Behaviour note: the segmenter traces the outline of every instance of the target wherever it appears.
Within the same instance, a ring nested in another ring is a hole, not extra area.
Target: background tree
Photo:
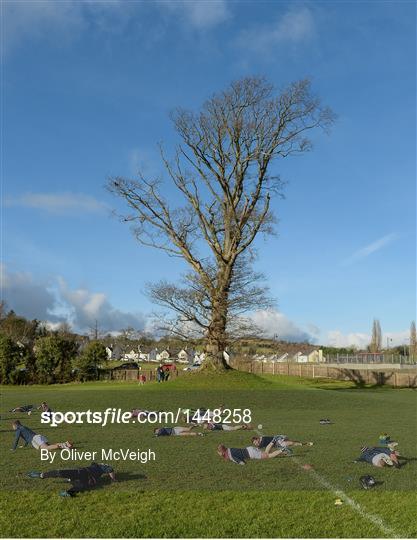
[[[38,320],[28,320],[21,316],[19,316],[12,310],[0,317],[0,332],[5,335],[11,338],[14,342],[31,347],[35,341],[36,337],[44,332],[42,326]]]
[[[374,319],[372,329],[372,333],[371,342],[369,348],[370,352],[378,352],[381,350],[382,344],[382,335],[380,323],[378,319]]]
[[[77,360],[76,365],[78,369],[78,378],[81,380],[99,380],[99,369],[107,363],[108,359],[105,345],[98,341],[91,341],[85,348]]]
[[[294,82],[278,94],[265,79],[253,77],[239,80],[207,101],[198,113],[178,109],[171,114],[172,121],[181,141],[172,160],[168,160],[161,146],[161,156],[169,183],[177,192],[168,200],[169,186],[157,179],[146,178],[139,170],[137,181],[118,177],[109,180],[108,189],[126,202],[131,212],[122,218],[132,224],[135,236],[142,244],[163,250],[170,255],[179,257],[188,263],[189,271],[185,278],[185,286],[179,288],[164,282],[151,288],[151,296],[176,313],[182,326],[199,327],[207,341],[207,363],[216,368],[223,365],[223,352],[228,339],[228,330],[232,321],[231,290],[244,290],[238,263],[249,253],[259,232],[267,234],[273,231],[274,218],[270,202],[273,195],[282,193],[282,184],[279,176],[271,172],[271,164],[275,159],[305,152],[311,148],[311,142],[305,135],[317,127],[327,129],[333,121],[333,114],[311,92],[309,80]],[[265,291],[258,287],[259,299],[254,290],[240,311],[258,308]],[[246,267],[248,287],[255,278]],[[189,309],[193,300],[201,300],[194,311]],[[176,206],[170,201],[178,199],[178,194],[183,203]]]
[[[75,359],[78,351],[78,347],[76,343],[73,339],[69,339],[59,335],[50,335],[52,336],[42,337],[37,339],[35,345],[35,350],[36,364],[39,382],[45,383],[66,382],[71,379],[72,363]]]
[[[137,330],[130,326],[123,329],[120,329],[119,334],[115,337],[112,338],[113,346],[117,346],[120,352],[120,356],[123,357],[127,353],[133,350],[138,353],[138,345],[139,347],[141,333]]]
[[[10,337],[0,333],[0,382],[3,384],[8,384],[13,382],[13,373],[16,369],[21,360],[20,352],[20,348]]]
[[[60,323],[54,332],[54,333],[63,337],[71,339],[75,339],[77,335],[73,333],[71,325],[67,322],[65,321]]]
[[[417,356],[417,338],[416,325],[415,321],[412,321],[410,327],[410,346],[409,355],[414,357]]]
[[[95,341],[101,338],[103,334],[103,333],[100,327],[97,319],[96,318],[93,325],[89,327],[89,336],[91,336],[91,339],[95,340]]]

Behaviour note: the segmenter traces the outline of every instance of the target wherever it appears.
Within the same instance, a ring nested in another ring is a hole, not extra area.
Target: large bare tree
[[[271,172],[271,164],[274,160],[309,151],[312,143],[306,135],[316,128],[328,129],[335,118],[330,109],[322,106],[319,99],[312,94],[309,81],[301,80],[278,92],[265,79],[253,77],[239,80],[208,100],[197,113],[177,108],[170,116],[181,141],[173,158],[169,160],[161,146],[161,157],[167,177],[165,181],[148,178],[140,172],[135,180],[118,177],[110,178],[108,186],[110,191],[124,199],[130,212],[121,219],[132,224],[135,236],[142,244],[163,250],[172,256],[179,256],[188,263],[189,271],[180,287],[164,282],[151,286],[150,294],[155,301],[179,314],[183,327],[201,328],[207,343],[207,364],[216,367],[222,366],[222,355],[235,315],[268,304],[264,288],[257,283],[260,277],[251,270],[250,255],[254,241],[259,234],[273,232],[274,217],[270,204],[272,196],[281,192],[282,186],[279,176]],[[180,196],[181,204],[174,204],[168,199],[169,183]]]

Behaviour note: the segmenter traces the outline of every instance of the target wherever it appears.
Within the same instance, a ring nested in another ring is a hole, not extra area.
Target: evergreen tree
[[[16,369],[21,359],[19,346],[9,337],[0,333],[0,382],[3,384],[8,384],[13,382],[13,373]]]
[[[99,377],[99,369],[102,365],[107,363],[108,359],[106,348],[100,341],[94,341],[89,343],[78,359],[76,364],[79,371],[77,376],[81,380],[97,380]]]
[[[382,344],[382,335],[380,323],[378,319],[374,319],[373,323],[372,332],[372,336],[371,340],[370,347],[369,346],[371,352],[378,352],[381,350]]]
[[[77,345],[73,339],[69,339],[59,335],[50,335],[52,336],[42,337],[37,339],[35,345],[36,366],[40,382],[46,383],[65,382],[71,380],[72,363],[76,356],[78,351]]]
[[[417,338],[416,325],[415,321],[412,321],[410,327],[410,347],[409,352],[410,356],[417,356]]]

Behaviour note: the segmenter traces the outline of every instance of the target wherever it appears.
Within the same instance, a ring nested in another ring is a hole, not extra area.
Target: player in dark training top
[[[104,464],[98,464],[93,462],[90,466],[76,469],[70,469],[54,470],[43,472],[32,471],[27,475],[32,478],[39,478],[43,479],[52,478],[61,478],[70,481],[72,485],[69,489],[64,490],[60,492],[60,495],[64,497],[71,497],[79,492],[94,488],[103,475],[108,475],[112,481],[116,481],[114,470],[110,465]]]

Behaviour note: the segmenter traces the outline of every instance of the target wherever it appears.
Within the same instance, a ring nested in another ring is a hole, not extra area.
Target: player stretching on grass
[[[198,433],[190,431],[197,426],[193,425],[189,427],[172,427],[154,428],[154,437],[167,436],[203,436],[203,433]]]
[[[27,475],[32,478],[39,478],[43,479],[48,478],[61,478],[70,481],[72,484],[71,488],[60,492],[60,495],[64,497],[72,497],[78,492],[94,488],[99,480],[104,475],[108,475],[112,481],[116,481],[114,470],[110,465],[104,464],[98,464],[93,462],[90,466],[77,469],[54,470],[46,472],[31,471]]]
[[[400,468],[400,464],[398,460],[398,454],[395,450],[385,447],[365,447],[367,446],[361,448],[361,453],[360,457],[353,462],[359,462],[363,461],[371,464],[377,467],[381,468],[387,466],[392,466],[396,468]]]
[[[251,446],[244,448],[228,448],[221,443],[217,448],[217,454],[221,457],[227,461],[231,461],[237,464],[244,465],[246,464],[246,460],[251,459],[259,460],[268,459],[274,458],[284,454],[284,450],[282,448],[269,453],[253,446]]]
[[[19,413],[26,413],[29,415],[31,415],[32,411],[35,409],[34,405],[22,405],[24,406],[19,406],[12,409],[8,412],[14,413],[18,412]]]
[[[14,451],[16,450],[20,437],[25,441],[25,446],[31,444],[33,448],[37,449],[45,449],[50,451],[59,449],[70,448],[73,446],[71,442],[67,441],[62,443],[50,444],[47,440],[43,435],[37,434],[29,428],[21,424],[19,420],[15,420],[12,424],[12,426],[15,431],[15,437],[13,445],[11,450]]]
[[[249,430],[253,429],[251,425],[247,424],[238,425],[234,425],[218,423],[211,422],[207,422],[203,424],[203,429],[205,429],[209,431],[230,431],[245,430]]]
[[[289,439],[286,435],[276,435],[274,436],[260,436],[252,438],[252,442],[254,446],[261,449],[265,449],[266,452],[270,452],[272,448],[277,448],[285,449],[287,454],[292,452],[290,447],[295,446],[313,446],[314,443],[310,441],[306,442],[297,441]]]
[[[50,420],[52,417],[52,410],[49,406],[44,400],[37,409],[37,410],[41,410],[41,415],[43,412],[43,417],[49,417]]]

